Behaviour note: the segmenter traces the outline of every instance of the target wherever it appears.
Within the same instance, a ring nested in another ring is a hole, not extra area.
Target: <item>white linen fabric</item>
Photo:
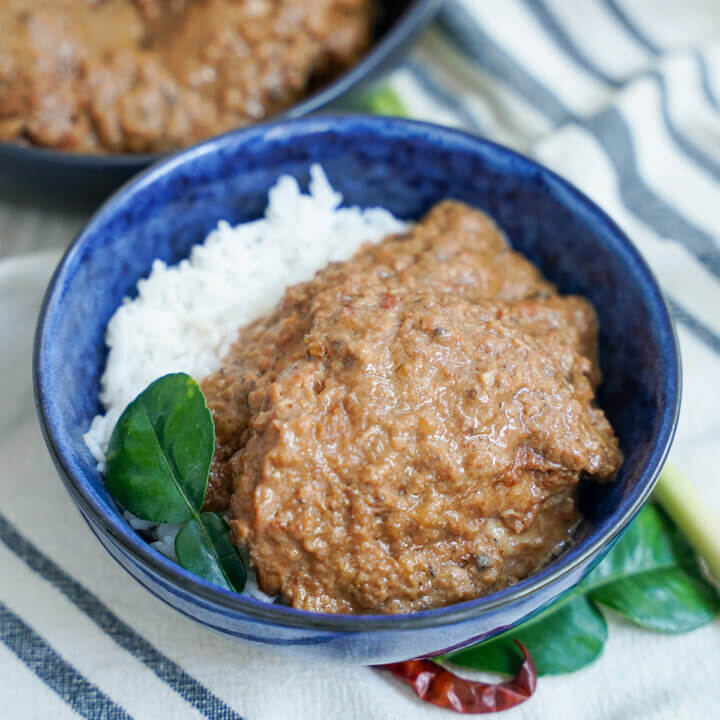
[[[458,126],[510,146],[543,162],[585,191],[625,229],[644,254],[666,292],[677,322],[684,364],[684,403],[672,459],[696,482],[708,504],[720,512],[720,484],[717,479],[720,437],[720,249],[717,217],[720,204],[720,5],[714,0],[459,0],[449,3],[388,82],[412,116]],[[57,250],[16,256],[25,251],[66,246],[82,219],[75,214],[46,213],[0,200],[0,255],[10,256],[0,262],[0,718],[190,718],[263,720],[452,718],[455,714],[423,704],[389,674],[362,667],[313,664],[213,634],[157,601],[114,563],[92,536],[59,481],[43,443],[35,415],[31,382],[31,336],[44,289],[59,257]],[[561,718],[650,720],[719,717],[720,621],[685,635],[672,636],[640,630],[610,615],[610,638],[599,661],[574,675],[542,678],[533,700],[501,716],[507,720]]]

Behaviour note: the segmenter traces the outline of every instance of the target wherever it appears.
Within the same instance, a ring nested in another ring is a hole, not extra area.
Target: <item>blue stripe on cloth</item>
[[[449,109],[463,125],[478,134],[483,134],[483,129],[476,117],[465,106],[458,98],[444,88],[433,78],[428,70],[420,62],[409,60],[403,63],[402,67],[407,70],[418,84],[433,100]]]
[[[475,17],[459,5],[453,3],[440,14],[439,25],[443,32],[449,35],[461,52],[515,92],[526,99],[556,125],[572,120],[589,131],[603,147],[615,169],[619,180],[621,198],[625,206],[654,230],[659,237],[664,239],[670,236],[673,241],[683,243],[716,277],[720,277],[720,252],[711,237],[695,226],[653,192],[647,185],[638,170],[631,132],[622,115],[614,108],[607,109],[588,121],[576,117],[550,89],[532,75],[500,45],[484,31]],[[714,350],[714,341],[708,334],[709,330],[676,303],[682,311],[677,318]]]
[[[148,667],[158,678],[167,684],[192,706],[211,720],[242,720],[241,716],[169,658],[163,654],[111,611],[105,604],[41,552],[29,541],[20,534],[4,516],[0,513],[0,540],[32,569],[59,590],[103,631],[119,645]]]
[[[595,64],[590,61],[578,47],[571,36],[560,24],[548,8],[543,0],[521,0],[539,21],[547,33],[559,48],[581,68],[596,78],[616,88],[622,87],[623,82],[609,76]],[[667,84],[662,73],[656,70],[646,70],[632,76],[627,82],[635,81],[644,76],[652,78],[658,85],[661,97],[662,118],[667,130],[678,149],[691,161],[712,175],[715,179],[720,181],[720,164],[703,152],[682,133],[672,121],[669,111]],[[706,74],[704,79],[705,93],[708,96],[709,80]]]
[[[571,35],[558,20],[543,0],[521,0],[528,10],[532,14],[555,43],[585,71],[599,80],[613,87],[618,88],[622,86],[624,82],[609,75],[595,63],[591,61],[575,42]]]
[[[661,49],[647,37],[629,17],[623,8],[618,4],[617,0],[603,0],[604,4],[615,18],[635,40],[635,41],[650,53],[657,56],[661,54]]]
[[[639,172],[631,131],[625,120],[617,109],[609,108],[585,121],[584,127],[592,132],[607,154],[617,173],[620,185],[619,190],[624,204],[638,217],[655,230],[659,237],[681,241],[716,277],[720,278],[720,252],[713,238],[688,221],[685,217],[659,197],[649,188]]]
[[[679,130],[670,117],[667,86],[664,76],[659,71],[651,71],[647,74],[656,81],[660,90],[662,117],[667,130],[678,149],[692,162],[713,176],[715,180],[720,181],[720,163],[708,155],[690,140]]]
[[[716,275],[720,278],[720,253],[712,237],[702,231],[659,197],[649,188],[638,170],[631,131],[617,109],[609,108],[586,121],[574,116],[549,89],[527,71],[506,51],[484,32],[475,19],[463,10],[464,18],[454,9],[460,6],[454,6],[451,13],[445,12],[446,18],[454,16],[453,27],[462,22],[465,38],[461,50],[466,53],[466,47],[485,46],[485,53],[474,52],[470,57],[478,62],[499,81],[508,85],[518,94],[525,96],[534,106],[544,111],[549,120],[562,116],[579,124],[593,134],[606,151],[619,176],[621,196],[626,207],[654,229],[660,237],[670,237],[685,244],[688,249]]]
[[[497,78],[511,86],[516,93],[541,112],[555,125],[560,125],[573,118],[573,114],[563,105],[553,93],[528,75],[521,66],[510,57],[483,29],[472,15],[460,5],[454,4],[447,7],[438,15],[437,25],[451,40],[457,49]]]
[[[690,330],[710,348],[720,355],[720,336],[700,321],[672,298],[666,296],[667,303],[675,320],[683,324]]]
[[[521,0],[532,14],[536,17],[550,37],[561,50],[582,69],[603,82],[617,88],[622,87],[623,82],[610,77],[588,59],[575,43],[573,39],[556,19],[543,0]],[[716,180],[720,181],[720,164],[705,153],[679,130],[670,117],[667,84],[662,73],[656,70],[646,70],[632,76],[627,82],[635,81],[644,76],[653,79],[658,85],[661,98],[662,119],[667,130],[677,148],[692,162],[713,176]],[[709,83],[706,76],[705,81],[709,88]]]
[[[90,720],[132,720],[131,716],[93,684],[64,659],[39,635],[21,619],[0,602],[0,640],[33,672],[79,715]],[[18,707],[16,717],[24,716]]]
[[[709,103],[715,108],[720,108],[720,102],[712,87],[709,70],[705,59],[702,53],[698,49],[694,53],[695,58],[699,68],[701,79],[701,85],[704,94]]]

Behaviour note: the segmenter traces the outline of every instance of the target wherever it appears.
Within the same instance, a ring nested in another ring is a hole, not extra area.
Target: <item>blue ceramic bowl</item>
[[[86,155],[0,142],[0,194],[17,202],[61,208],[92,209],[125,181],[147,166],[161,158],[161,154],[114,154]],[[332,82],[287,110],[282,117],[299,117],[350,102],[368,88],[380,75],[393,67],[401,58],[412,42],[429,21],[441,4],[443,0],[384,0],[378,4],[382,11],[378,16],[373,47],[355,66]]]
[[[69,249],[51,281],[39,321],[35,353],[36,400],[46,440],[63,481],[96,536],[114,558],[155,595],[206,626],[237,638],[298,651],[313,657],[363,663],[385,663],[460,647],[507,629],[539,611],[579,581],[600,560],[650,495],[674,434],[680,396],[678,352],[671,322],[658,286],[640,255],[618,227],[592,202],[552,172],[507,149],[460,132],[422,123],[374,117],[346,116],[288,120],[235,132],[209,141],[162,162],[129,183],[105,203]],[[81,436],[99,409],[99,381],[106,358],[104,334],[107,321],[157,257],[175,264],[223,218],[234,224],[258,218],[265,208],[268,190],[282,174],[290,173],[305,185],[311,163],[321,163],[348,205],[383,206],[402,218],[416,219],[443,198],[456,198],[483,209],[496,219],[516,248],[531,258],[564,292],[581,294],[593,301],[600,319],[600,357],[605,379],[599,398],[617,433],[626,459],[614,484],[585,484],[580,497],[587,520],[574,545],[539,573],[503,591],[465,603],[425,612],[392,616],[330,616],[264,603],[223,590],[196,578],[149,547],[125,521],[108,493]]]

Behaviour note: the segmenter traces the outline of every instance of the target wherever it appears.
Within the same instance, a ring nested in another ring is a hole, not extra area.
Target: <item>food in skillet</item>
[[[26,143],[53,149],[90,153],[152,153],[175,149],[236,127],[256,122],[287,108],[352,66],[370,46],[373,23],[372,0],[0,0],[0,141]]]
[[[611,481],[622,460],[616,437],[594,398],[600,375],[596,356],[597,322],[593,308],[581,297],[560,295],[530,262],[512,249],[488,215],[460,203],[447,200],[435,206],[418,224],[387,236],[380,229],[346,261],[329,264],[310,280],[289,286],[274,309],[239,330],[235,344],[224,343],[214,372],[192,372],[199,378],[215,423],[216,445],[204,509],[228,514],[232,541],[248,555],[261,590],[297,608],[332,613],[400,613],[442,606],[496,591],[537,571],[568,544],[581,518],[576,503],[578,481],[584,476],[600,482]],[[318,225],[318,242],[342,243],[329,216]],[[308,205],[295,212],[308,219],[313,209]],[[316,249],[315,266],[323,266],[323,253]]]

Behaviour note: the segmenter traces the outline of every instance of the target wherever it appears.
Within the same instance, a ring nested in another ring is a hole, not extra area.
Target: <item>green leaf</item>
[[[685,632],[712,621],[720,611],[720,596],[701,576],[694,553],[679,531],[659,507],[649,503],[640,513],[606,557],[586,579],[551,607],[525,623],[500,636],[444,657],[449,662],[470,668],[512,675],[520,665],[521,657],[513,643],[516,638],[526,646],[534,660],[540,675],[575,671],[590,663],[600,654],[607,635],[607,629],[598,605],[610,607],[641,627],[668,632]]]
[[[130,512],[146,521],[175,523],[187,520],[202,507],[207,488],[209,470],[214,450],[215,435],[214,424],[199,385],[188,375],[180,373],[164,376],[151,384],[130,404],[120,418],[112,434],[107,455],[106,484],[111,494]]]
[[[611,551],[581,585],[584,589],[591,590],[641,572],[657,569],[663,567],[696,565],[694,554],[679,532],[659,507],[648,503],[630,525]]]
[[[362,96],[356,101],[350,103],[348,109],[388,116],[409,117],[408,112],[395,92],[387,85],[383,85]]]
[[[589,595],[592,601],[611,608],[636,624],[654,630],[677,633],[690,631],[713,620],[720,609],[720,599],[713,589],[698,575],[678,567],[648,571],[619,581],[615,584],[605,586]]]
[[[198,519],[188,520],[177,534],[175,542],[175,551],[180,563],[185,569],[206,580],[229,590],[242,591],[246,581],[246,571],[243,563],[229,537],[229,527],[222,517],[214,513],[207,512],[201,514]]]
[[[527,649],[534,661],[539,674],[560,674],[575,671],[593,662],[601,653],[607,638],[607,626],[601,612],[583,597],[575,597],[549,614],[544,614],[540,619],[532,619],[512,631],[481,644],[444,657],[451,663],[465,667],[513,676],[522,662],[522,655],[513,640],[518,639]]]
[[[614,609],[633,622],[644,627],[665,632],[686,632],[711,621],[720,612],[720,598],[715,591],[701,576],[694,553],[677,528],[657,505],[647,505],[610,553],[580,586],[592,601]]]
[[[229,527],[222,517],[214,513],[199,514],[207,491],[209,470],[215,447],[215,431],[213,419],[199,385],[188,375],[180,373],[165,376],[154,382],[131,403],[120,418],[112,434],[107,457],[106,483],[111,493],[123,506],[142,519],[154,522],[185,522],[175,539],[175,550],[180,565],[202,578],[227,589],[241,592],[246,582],[246,567],[229,539]]]

